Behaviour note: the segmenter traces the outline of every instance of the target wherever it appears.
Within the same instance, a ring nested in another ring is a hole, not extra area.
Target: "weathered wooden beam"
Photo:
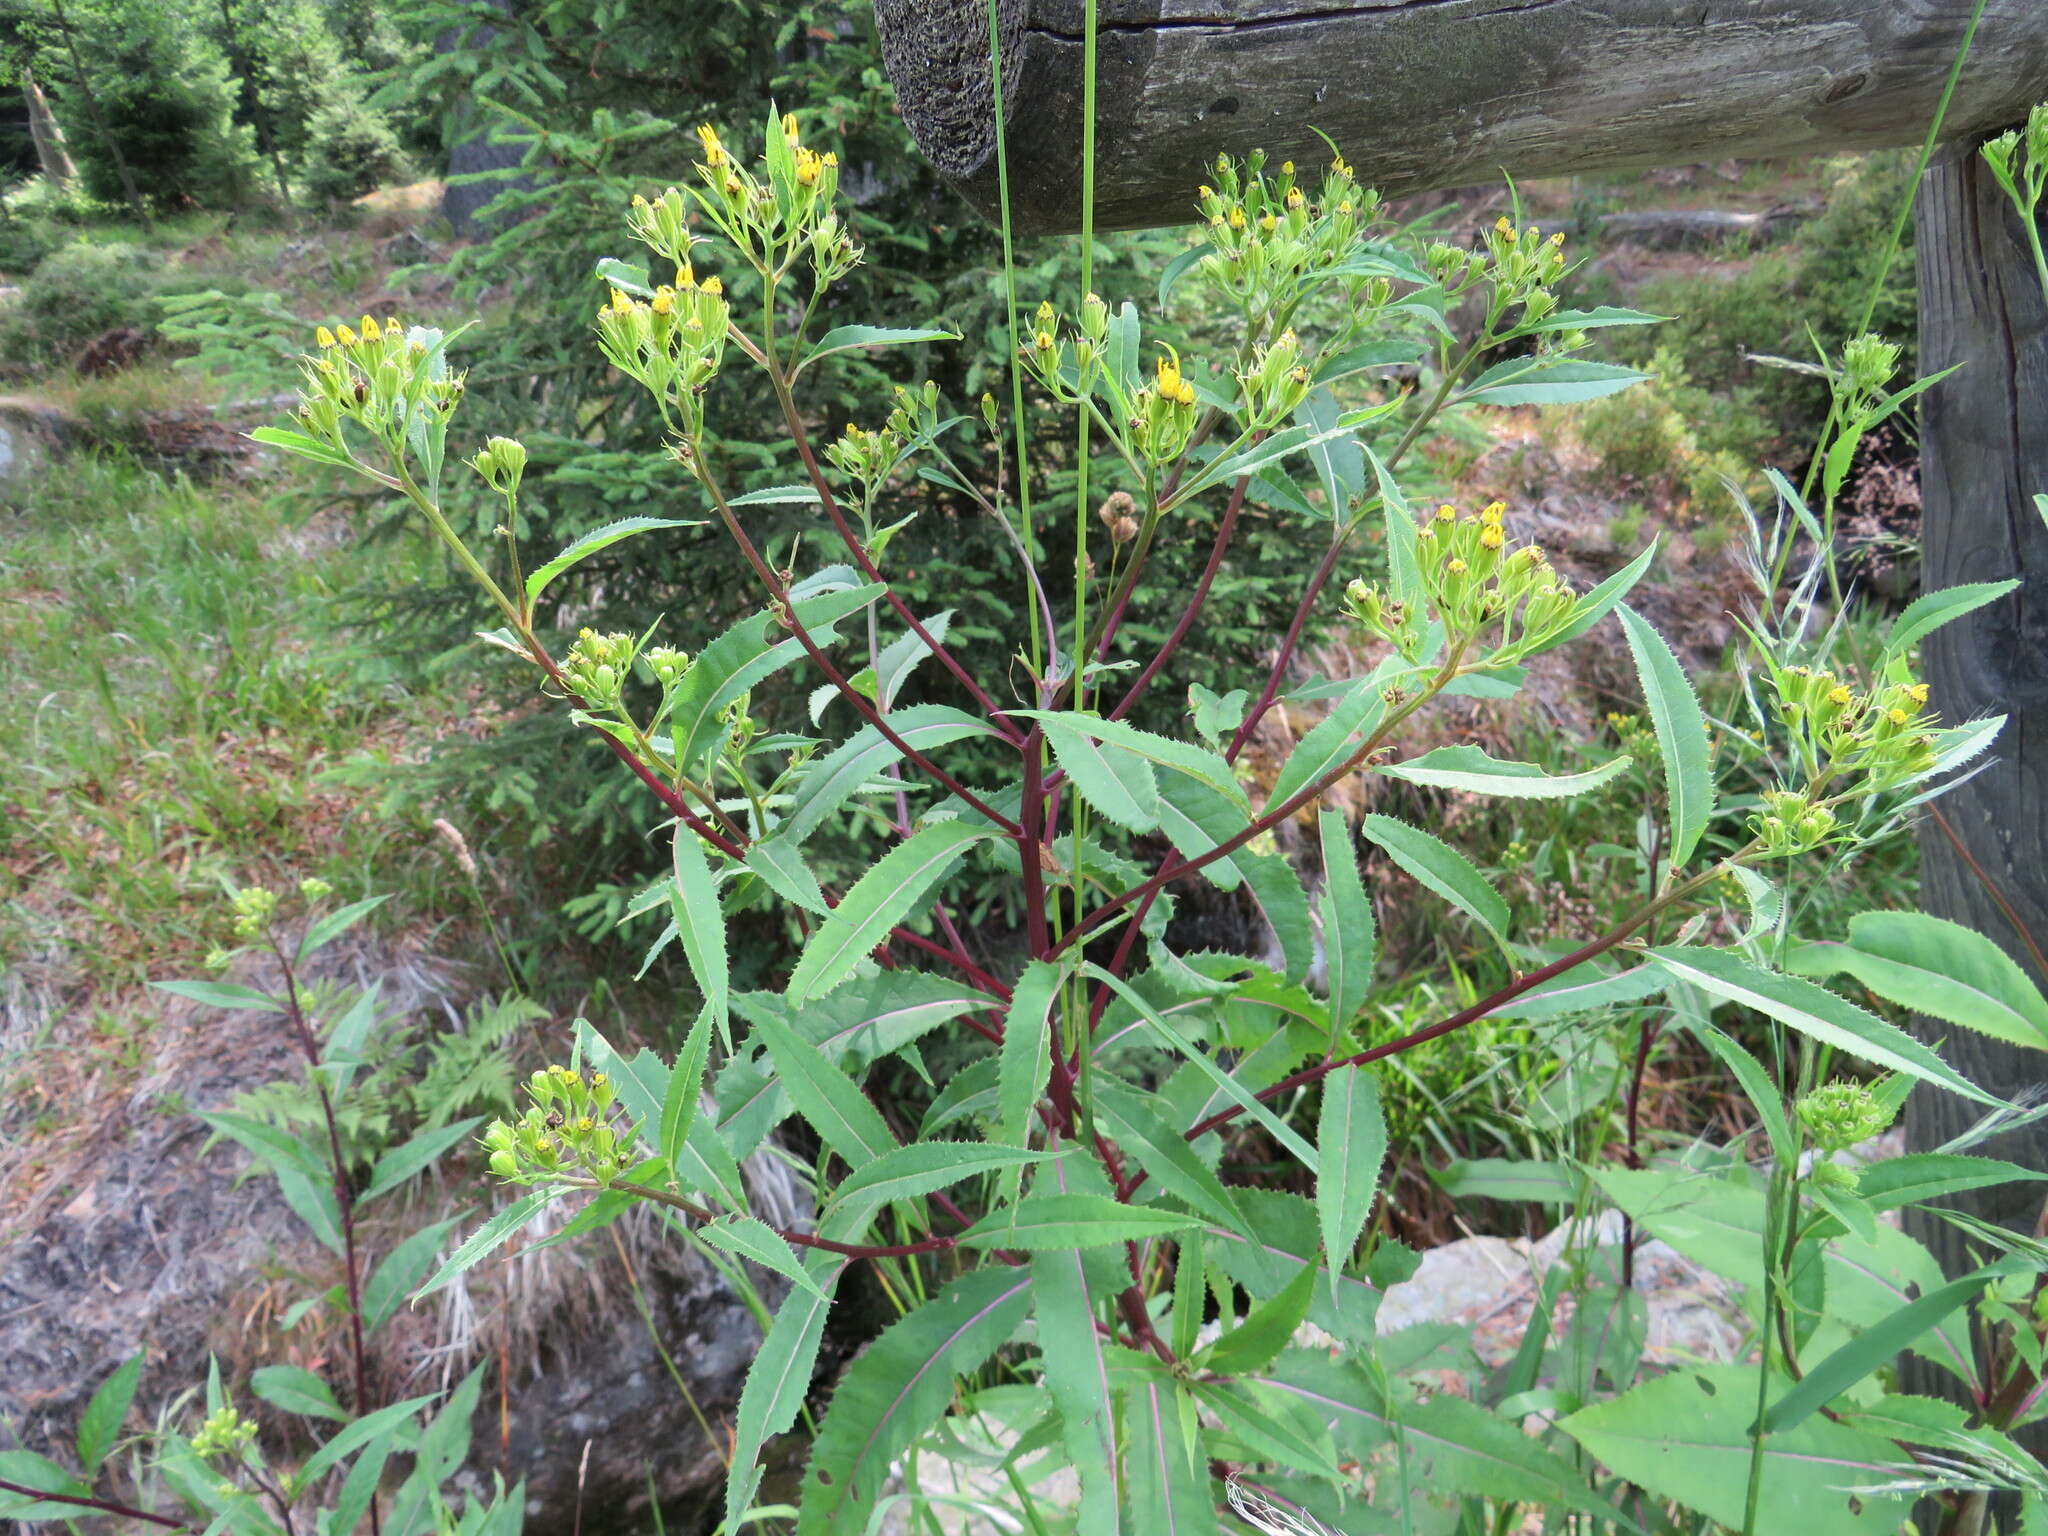
[[[1208,159],[1262,148],[1308,166],[1327,160],[1326,132],[1367,183],[1392,194],[1492,180],[1760,156],[1881,148],[1921,139],[1967,26],[1973,0],[1099,0],[1097,218],[1103,229],[1186,223]],[[919,148],[981,209],[993,212],[997,192],[986,0],[875,0],[882,49]],[[1021,230],[1052,232],[1078,227],[1084,0],[999,0],[1014,217]],[[1957,135],[2004,126],[2048,94],[2048,0],[1991,0],[1947,121]]]
[[[1932,591],[1969,582],[2021,578],[2017,592],[1928,636],[1922,655],[1934,707],[1951,722],[2004,713],[2008,721],[1987,768],[1938,800],[1921,829],[1921,904],[1929,911],[1991,936],[2047,988],[2048,910],[2048,530],[2032,499],[2048,489],[2048,309],[2017,212],[1966,145],[1946,154],[1926,173],[1916,208],[1920,310],[1919,361],[1925,374],[1963,365],[1921,398],[1924,587]],[[1922,1032],[1960,1072],[2004,1097],[2048,1091],[2048,1058],[2040,1051],[1924,1020]],[[1908,1150],[1931,1151],[1973,1124],[1981,1111],[1953,1095],[1920,1092],[1907,1101]],[[1953,1202],[1979,1217],[2035,1234],[2043,1214],[2041,1185],[2014,1183],[1974,1192]],[[1915,1210],[1907,1225],[1957,1275],[1969,1269],[1979,1245],[1945,1222]],[[2032,1168],[2048,1167],[2048,1123],[2036,1123],[1972,1149]],[[1912,1391],[1953,1392],[1955,1382],[1914,1367]],[[2037,1425],[2028,1435],[2029,1449],[2048,1454],[2048,1429]]]

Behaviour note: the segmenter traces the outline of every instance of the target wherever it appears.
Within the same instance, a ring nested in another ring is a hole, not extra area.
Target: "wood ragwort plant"
[[[1004,434],[997,402],[952,415],[932,389],[900,389],[879,422],[817,445],[805,393],[835,354],[936,339],[932,330],[813,329],[822,299],[861,257],[834,207],[837,161],[771,116],[759,160],[745,163],[707,127],[692,186],[633,201],[627,223],[650,259],[605,262],[596,342],[669,423],[671,458],[759,580],[762,608],[691,656],[642,636],[585,632],[554,656],[537,617],[551,581],[588,554],[677,522],[628,518],[527,570],[517,540],[524,449],[494,438],[470,461],[507,507],[495,546],[472,549],[441,510],[447,434],[462,393],[439,334],[373,318],[319,332],[296,422],[261,438],[409,500],[503,616],[487,640],[529,664],[655,798],[673,825],[673,870],[636,907],[665,913],[703,1000],[676,1058],[625,1053],[579,1023],[576,1060],[534,1074],[528,1111],[485,1135],[492,1170],[526,1191],[457,1248],[426,1290],[481,1262],[551,1201],[581,1200],[572,1232],[652,1201],[684,1236],[786,1281],[736,1412],[724,1525],[860,1532],[891,1502],[954,1503],[1032,1532],[1494,1531],[1894,1530],[1930,1491],[1962,1531],[1988,1488],[2042,1486],[2007,1434],[2040,1408],[2039,1246],[1984,1227],[1985,1268],[1952,1282],[1883,1213],[1981,1183],[2041,1176],[1952,1148],[1849,1171],[1831,1158],[1886,1124],[1909,1091],[1964,1094],[1999,1125],[2018,1113],[1893,1024],[1820,983],[1840,972],[1895,1003],[2032,1044],[2048,1044],[2048,1003],[1989,940],[1915,913],[1866,914],[1844,935],[1798,936],[1805,894],[1990,744],[1999,721],[1938,726],[1910,666],[1915,641],[2010,584],[1930,594],[1853,666],[1825,618],[1821,529],[1790,484],[1752,530],[1744,725],[1711,725],[1669,644],[1626,603],[1652,552],[1583,593],[1510,532],[1507,509],[1411,508],[1396,471],[1448,410],[1591,399],[1639,376],[1583,357],[1588,331],[1650,316],[1558,308],[1563,241],[1504,219],[1473,249],[1400,240],[1340,158],[1323,174],[1220,160],[1200,201],[1204,233],[1160,285],[1197,284],[1239,325],[1234,350],[1207,362],[1148,352],[1134,305],[1044,303],[1016,329],[1018,386],[1076,423],[1071,555],[1057,554],[1030,463],[978,485],[946,448],[954,433]],[[1758,1167],[1737,1147],[1561,1168],[1581,1217],[1606,1209],[1744,1287],[1753,1362],[1645,1368],[1643,1299],[1587,1235],[1509,1365],[1446,1391],[1444,1329],[1378,1335],[1378,1298],[1418,1262],[1374,1221],[1387,1143],[1376,1066],[1488,1016],[1615,1032],[1644,1054],[1658,1030],[1688,1031],[1722,1062],[1754,1106]],[[1403,729],[1446,696],[1512,696],[1532,659],[1617,624],[1638,668],[1664,789],[1633,906],[1586,943],[1521,932],[1479,864],[1426,828],[1375,813],[1357,831],[1323,797],[1358,774],[1511,799],[1576,796],[1627,772],[1629,759],[1564,773],[1457,744],[1404,757]],[[937,479],[1003,529],[1030,618],[1007,679],[976,678],[890,583],[891,493],[915,474]],[[1187,678],[1189,729],[1177,739],[1130,725],[1133,703],[1167,678],[1251,504],[1297,520],[1323,543],[1277,653],[1227,689]],[[1369,873],[1399,869],[1504,957],[1506,984],[1399,1038],[1365,1038],[1377,957]],[[1244,748],[1288,686],[1302,630],[1333,583],[1375,666],[1305,692],[1327,708],[1259,794],[1248,789]],[[762,1499],[762,1449],[803,1413],[826,1320],[854,1266],[868,1266],[899,1314],[839,1380],[795,1488]],[[710,468],[719,374],[743,363],[767,380],[802,477],[787,488],[730,496]],[[1155,551],[1199,497],[1226,509],[1180,622],[1151,656],[1126,656],[1118,627]],[[1192,881],[1249,894],[1275,933],[1277,962],[1171,946],[1174,892]],[[778,1226],[751,1213],[740,1167],[796,1115],[816,1140],[814,1220]],[[766,900],[794,910],[806,937],[779,991],[733,991],[728,918]],[[762,727],[753,690],[804,663],[854,728],[835,741]],[[1021,964],[979,955],[953,916],[960,897],[1013,881],[1025,909]],[[848,824],[885,835],[887,850],[840,890],[815,874],[806,841]],[[915,1078],[939,1032],[978,1039],[980,1054],[914,1106],[877,1088]],[[1897,1392],[1894,1363],[1911,1348],[1956,1374],[1975,1410]],[[770,501],[814,510],[813,540],[764,551],[749,532],[749,509]],[[1246,1135],[1289,1160],[1311,1198],[1235,1178],[1231,1150]],[[1884,349],[1861,347],[1837,383],[1864,421],[1888,398]],[[1272,847],[1276,827],[1313,814],[1322,868],[1308,881]],[[940,1453],[978,1473],[956,1493],[920,1485],[915,1458]],[[1738,759],[1771,790],[1726,799],[1716,773]],[[1420,363],[1424,388],[1376,386],[1370,370]],[[1754,1052],[1714,1019],[1740,1009]],[[959,704],[915,697],[936,676]]]

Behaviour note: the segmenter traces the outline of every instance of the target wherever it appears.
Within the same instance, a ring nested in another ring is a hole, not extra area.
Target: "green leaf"
[[[251,1389],[262,1399],[288,1412],[346,1423],[351,1416],[336,1402],[329,1384],[309,1371],[293,1365],[272,1365],[256,1369],[250,1379]]]
[[[792,905],[821,917],[831,909],[815,875],[805,862],[798,846],[785,837],[777,836],[753,842],[746,850],[746,867],[758,876],[777,894]]]
[[[360,468],[347,453],[327,443],[296,431],[272,427],[260,427],[247,434],[253,440],[267,445],[279,447],[295,455],[341,468],[356,469]]]
[[[1154,1207],[1129,1205],[1104,1195],[1080,1193],[1029,1194],[1012,1206],[991,1211],[957,1238],[961,1246],[1032,1251],[1100,1246],[1128,1241],[1140,1241],[1189,1229],[1200,1224],[1199,1218]]]
[[[707,1003],[693,1022],[669,1076],[662,1100],[659,1141],[660,1160],[672,1172],[678,1172],[678,1161],[689,1143],[697,1121],[713,1029],[713,1012]]]
[[[1887,661],[1904,656],[1928,633],[2008,595],[2021,584],[2016,578],[2002,581],[1967,584],[1923,594],[1898,614],[1887,632],[1882,657]]]
[[[483,1117],[476,1116],[445,1126],[423,1131],[403,1144],[382,1154],[374,1166],[369,1182],[357,1199],[359,1206],[386,1193],[427,1169],[446,1151],[460,1141],[481,1122]]]
[[[829,1147],[855,1168],[896,1149],[897,1144],[880,1112],[845,1073],[824,1058],[817,1048],[771,1017],[763,1016],[755,1022],[754,1031],[770,1052],[783,1085],[799,1111]]]
[[[1468,858],[1433,835],[1386,816],[1372,813],[1363,820],[1362,833],[1387,853],[1397,865],[1431,891],[1474,918],[1504,946],[1512,918],[1506,902]]]
[[[1651,997],[1667,988],[1670,978],[1656,965],[1637,965],[1621,971],[1608,971],[1594,961],[1577,965],[1546,983],[1490,1010],[1488,1017],[1505,1019],[1537,1019],[1592,1012]]]
[[[1621,1396],[1565,1417],[1560,1426],[1617,1475],[1738,1531],[1743,1526],[1752,1447],[1749,1429],[1758,1395],[1755,1369],[1740,1364],[1673,1371],[1643,1383]],[[1902,1499],[1870,1491],[1895,1479],[1900,1452],[1883,1439],[1819,1418],[1765,1441],[1760,1508],[1769,1511],[1769,1529],[1809,1536],[1873,1536],[1896,1531],[1905,1512]]]
[[[768,487],[728,498],[727,506],[734,508],[763,505],[819,505],[822,500],[817,490],[810,484],[793,484],[784,486]]]
[[[1315,384],[1325,385],[1360,372],[1378,368],[1407,366],[1417,361],[1427,349],[1423,343],[1413,340],[1383,340],[1362,344],[1335,355],[1319,359],[1315,371]]]
[[[590,556],[637,533],[664,528],[700,527],[704,520],[681,520],[636,516],[619,520],[599,528],[577,539],[555,556],[531,572],[526,579],[525,592],[530,608],[554,579]]]
[[[1516,326],[1516,334],[1523,335],[1562,330],[1587,330],[1620,326],[1632,326],[1662,323],[1671,318],[1628,309],[1600,305],[1590,310],[1558,310],[1540,320]]]
[[[429,1225],[411,1233],[376,1266],[363,1286],[361,1295],[364,1330],[372,1333],[395,1313],[407,1294],[423,1277],[439,1252],[448,1232],[462,1218],[455,1216]]]
[[[1674,653],[1658,634],[1626,605],[1619,610],[1629,646],[1636,664],[1664,765],[1672,840],[1670,863],[1675,870],[1688,863],[1706,827],[1715,802],[1707,721]]]
[[[671,695],[667,718],[675,761],[687,772],[724,740],[723,712],[761,681],[806,656],[801,643],[793,636],[770,645],[772,617],[766,612],[750,615],[718,636],[700,651]],[[796,617],[820,648],[835,639],[834,625],[878,600],[885,589],[878,582],[800,598],[793,604]]]
[[[1918,1153],[1892,1158],[1865,1167],[1859,1171],[1858,1194],[1871,1208],[1881,1211],[2010,1182],[2048,1180],[2048,1171],[2026,1168],[2000,1159],[1956,1154]]]
[[[1622,1524],[1620,1515],[1587,1490],[1583,1474],[1516,1425],[1468,1400],[1440,1394],[1428,1400],[1402,1404],[1397,1414],[1407,1452],[1421,1462],[1414,1470],[1424,1481],[1460,1493],[1477,1493],[1490,1499],[1584,1510]]]
[[[1222,1375],[1238,1375],[1262,1369],[1288,1347],[1307,1316],[1320,1266],[1309,1262],[1280,1292],[1252,1307],[1241,1324],[1222,1335],[1197,1357],[1203,1366]]]
[[[892,927],[919,906],[928,893],[945,878],[969,846],[993,835],[988,827],[959,819],[928,824],[889,852],[864,874],[807,942],[790,977],[786,994],[791,1004],[802,1004],[825,994],[852,975],[863,959],[884,940]]]
[[[730,1053],[730,977],[724,920],[717,884],[698,836],[679,821],[672,837],[672,866],[671,911],[690,969],[722,1043]]]
[[[238,984],[182,980],[150,983],[155,989],[181,996],[208,1006],[237,1010],[250,1010],[283,1013],[283,1008],[266,994]]]
[[[1457,397],[1458,402],[1499,406],[1575,404],[1602,397],[1649,379],[1651,375],[1616,365],[1576,360],[1551,361],[1541,355],[1524,355],[1492,366]]]
[[[1646,572],[1655,555],[1657,546],[1654,541],[1623,568],[1588,591],[1575,606],[1571,622],[1537,650],[1525,654],[1535,655],[1556,648],[1578,638],[1592,629],[1628,595]]]
[[[1337,1069],[1325,1078],[1317,1139],[1322,1164],[1316,1187],[1316,1200],[1328,1263],[1333,1272],[1341,1271],[1349,1260],[1373,1208],[1377,1195],[1380,1173],[1388,1148],[1388,1134],[1375,1077],[1364,1067],[1354,1064]]]
[[[1120,978],[1089,962],[1083,966],[1084,973],[1103,983],[1137,1011],[1156,1034],[1177,1051],[1301,1161],[1313,1175],[1319,1171],[1317,1152],[1255,1097],[1253,1093],[1171,1025],[1161,1013]]]
[[[1306,733],[1295,746],[1276,777],[1267,799],[1268,808],[1277,808],[1294,798],[1302,789],[1328,775],[1357,754],[1385,711],[1384,688],[1396,667],[1384,663],[1367,676],[1358,680],[1336,703],[1329,714]]]
[[[1516,798],[1560,798],[1580,794],[1605,785],[1626,770],[1631,760],[1624,755],[1590,771],[1553,776],[1534,763],[1496,760],[1475,744],[1439,747],[1412,760],[1380,767],[1378,773],[1408,782],[1456,791]]]
[[[1004,1023],[998,1082],[998,1140],[1013,1147],[1029,1147],[1035,1106],[1047,1087],[1052,1057],[1050,1015],[1067,975],[1066,968],[1045,960],[1033,960],[1017,980]]]
[[[650,274],[646,264],[626,262],[617,258],[607,257],[598,260],[595,266],[596,276],[606,284],[632,296],[650,300],[654,295]]]
[[[1571,1205],[1577,1200],[1577,1183],[1564,1163],[1547,1161],[1482,1158],[1455,1160],[1431,1175],[1440,1187],[1454,1199],[1489,1199]]]
[[[1780,1433],[1794,1429],[1821,1408],[1891,1362],[1953,1311],[1974,1301],[1993,1279],[2018,1267],[2009,1263],[1986,1267],[1910,1301],[1888,1317],[1867,1329],[1820,1361],[1808,1365],[1801,1381],[1772,1404],[1760,1421],[1766,1433]]]
[[[139,1350],[111,1373],[94,1392],[80,1418],[76,1434],[76,1444],[81,1466],[88,1481],[94,1477],[119,1435],[135,1396],[146,1354],[146,1350]]]
[[[1342,813],[1325,810],[1319,813],[1319,831],[1325,876],[1319,907],[1328,979],[1327,994],[1334,1038],[1356,1017],[1372,989],[1377,958],[1378,942],[1372,903],[1364,887],[1348,827]]]
[[[1979,1103],[1996,1104],[2001,1102],[1961,1077],[1931,1049],[1888,1022],[1809,981],[1767,971],[1727,951],[1693,947],[1666,947],[1648,951],[1673,975],[1717,997],[1741,1004],[1872,1064],[1937,1084]]]
[[[300,1466],[286,1484],[287,1491],[294,1494],[312,1486],[317,1480],[346,1456],[370,1442],[397,1434],[409,1420],[438,1395],[430,1393],[388,1405],[350,1422]]]
[[[1985,936],[1946,919],[1914,912],[1865,912],[1850,920],[1848,941],[1799,944],[1787,958],[1787,969],[1804,976],[1822,979],[1845,972],[1889,1002],[2016,1044],[2036,1048],[2048,1047],[2048,1002],[2025,972],[1999,945]]]
[[[89,1498],[94,1491],[60,1466],[37,1453],[25,1450],[0,1451],[0,1478],[43,1492]],[[78,1505],[46,1500],[26,1500],[23,1496],[0,1490],[0,1517],[23,1522],[53,1520],[75,1521],[81,1513]]]
[[[388,895],[378,895],[352,903],[325,915],[310,924],[301,941],[298,952],[298,962],[303,963],[320,949],[344,933],[363,917],[386,901]]]
[[[727,1483],[726,1528],[736,1532],[761,1474],[757,1464],[763,1444],[792,1427],[808,1393],[833,1292],[849,1261],[821,1253],[812,1260],[818,1285],[811,1289],[793,1289],[779,1307],[748,1370],[736,1413],[734,1450]]]
[[[413,1298],[415,1302],[435,1292],[480,1262],[505,1242],[556,1196],[557,1190],[542,1188],[531,1192],[490,1218],[447,1259],[433,1277]]]
[[[1069,718],[1042,714],[1038,719],[1057,763],[1067,774],[1076,791],[1105,818],[1132,832],[1148,832],[1157,827],[1159,792],[1151,763],[1116,745],[1099,741]]]
[[[898,1148],[857,1169],[837,1185],[819,1220],[820,1231],[835,1236],[855,1237],[882,1206],[928,1194],[973,1176],[1042,1161],[1044,1154],[1012,1147],[970,1142],[924,1141]]]
[[[1175,785],[1172,792],[1161,796],[1159,804],[1160,830],[1184,858],[1198,858],[1245,830],[1250,822],[1247,813],[1227,797],[1198,783],[1185,782]],[[1245,878],[1237,860],[1240,854],[1222,857],[1203,866],[1199,873],[1220,890],[1236,890]]]
[[[794,1285],[827,1302],[831,1299],[800,1261],[789,1242],[756,1217],[737,1215],[702,1225],[695,1229],[695,1235],[716,1247],[762,1266],[791,1280]]]
[[[1116,1474],[1116,1418],[1111,1375],[1096,1323],[1104,1303],[1091,1289],[1085,1257],[1079,1250],[1034,1253],[1030,1269],[1044,1384],[1060,1414],[1063,1442],[1080,1482],[1079,1536],[1118,1536],[1117,1513],[1121,1491]]]
[[[1249,1238],[1252,1230],[1231,1192],[1182,1134],[1153,1111],[1147,1097],[1098,1081],[1095,1090],[1095,1110],[1120,1145],[1140,1154],[1140,1165],[1161,1188],[1205,1216]]]
[[[871,722],[808,767],[796,789],[780,835],[797,842],[811,835],[823,821],[903,755],[901,749],[883,736]],[[889,714],[890,729],[915,749],[928,754],[933,748],[969,737],[994,735],[992,728],[962,711],[943,704],[918,704]]]
[[[1263,918],[1271,928],[1282,949],[1284,973],[1290,981],[1300,982],[1307,974],[1314,959],[1314,936],[1307,896],[1300,879],[1287,859],[1279,853],[1255,854],[1241,850],[1232,858]]]
[[[1318,1213],[1308,1200],[1286,1193],[1245,1188],[1232,1193],[1250,1219],[1256,1236],[1250,1239],[1216,1225],[1204,1228],[1203,1241],[1209,1267],[1226,1274],[1257,1298],[1271,1297],[1286,1286],[1305,1262],[1323,1268]],[[1326,1269],[1324,1282],[1316,1287],[1308,1318],[1337,1338],[1362,1348],[1371,1347],[1375,1338],[1374,1322],[1380,1299],[1379,1288],[1364,1279]]]
[[[957,333],[938,328],[896,328],[867,325],[844,325],[827,332],[792,371],[792,377],[824,358],[838,353],[880,346],[899,346],[961,339]]]
[[[862,1530],[896,1460],[943,1414],[954,1396],[956,1377],[979,1368],[1030,1311],[1031,1285],[1028,1271],[995,1266],[958,1277],[935,1298],[889,1327],[854,1361],[837,1387],[803,1477],[796,1536],[841,1536]]]
[[[1145,1370],[1126,1390],[1126,1428],[1125,1479],[1129,1509],[1125,1530],[1145,1536],[1216,1536],[1218,1529],[1207,1461],[1188,1440],[1181,1390],[1164,1371]]]

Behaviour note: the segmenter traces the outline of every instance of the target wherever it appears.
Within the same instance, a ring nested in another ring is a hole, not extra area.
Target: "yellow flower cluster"
[[[1358,186],[1352,169],[1340,155],[1334,157],[1316,188],[1304,187],[1291,160],[1269,175],[1262,152],[1255,152],[1241,163],[1221,155],[1211,168],[1215,183],[1201,186],[1196,200],[1211,250],[1199,263],[1202,274],[1226,292],[1257,305],[1277,288],[1342,261],[1381,212],[1380,194]],[[1385,278],[1359,273],[1346,300],[1372,307],[1387,302],[1392,288]]]
[[[701,395],[721,365],[728,334],[729,307],[721,280],[713,275],[699,282],[686,262],[679,268],[677,284],[659,286],[645,300],[613,287],[608,301],[596,314],[599,345],[612,364],[650,390],[666,414],[672,407],[682,414],[686,432],[693,433],[702,423]]]
[[[462,376],[448,372],[438,333],[407,329],[400,320],[364,315],[358,325],[317,326],[315,353],[302,359],[303,381],[296,418],[306,433],[332,448],[346,451],[342,424],[352,421],[368,429],[400,457],[406,453],[414,424],[424,415],[431,426],[442,427],[462,398]]]
[[[1772,675],[1780,718],[1810,779],[1818,782],[1839,772],[1856,775],[1860,794],[1879,793],[1921,775],[1934,761],[1933,716],[1925,712],[1928,685],[1905,677],[1863,695],[1829,671],[1793,665]]]
[[[843,278],[861,260],[861,249],[832,209],[838,188],[839,162],[836,152],[820,152],[805,144],[795,114],[785,114],[769,131],[760,175],[737,161],[710,123],[696,129],[701,151],[697,170],[703,189],[698,195],[699,206],[759,271],[780,278],[800,254],[808,255],[819,288]],[[655,231],[662,244],[649,241],[656,249],[680,249],[679,266],[687,255],[688,240],[665,226]],[[650,217],[659,211],[659,202],[650,205]]]
[[[1579,598],[1550,566],[1541,548],[1533,544],[1512,547],[1505,530],[1505,504],[1497,501],[1461,519],[1455,507],[1446,503],[1422,519],[1416,530],[1417,560],[1431,613],[1419,613],[1411,605],[1390,599],[1380,588],[1358,579],[1347,588],[1347,612],[1368,630],[1393,644],[1404,655],[1415,656],[1431,616],[1439,620],[1453,645],[1489,644],[1488,664],[1505,665],[1554,644],[1576,614]]]
[[[637,1133],[631,1126],[616,1127],[609,1116],[616,1094],[605,1073],[592,1073],[588,1078],[566,1066],[556,1065],[533,1072],[526,1088],[532,1104],[517,1122],[494,1121],[480,1139],[488,1154],[491,1171],[512,1182],[534,1183],[562,1174],[581,1174],[604,1184],[630,1165]]]

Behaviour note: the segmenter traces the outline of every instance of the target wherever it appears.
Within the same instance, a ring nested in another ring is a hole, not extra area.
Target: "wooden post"
[[[2009,717],[1988,768],[1938,801],[1921,831],[1923,908],[1994,938],[2048,988],[2048,670],[2048,529],[2032,498],[2048,489],[2048,306],[2016,213],[1969,144],[1948,150],[1926,175],[1916,208],[1921,371],[1929,373],[1960,363],[1962,369],[1922,397],[1923,584],[1927,590],[2017,576],[2024,583],[2014,595],[1930,635],[1922,651],[1933,704],[1951,722],[2004,712]],[[1930,1021],[1925,1031],[1955,1068],[2002,1096],[2048,1088],[2048,1055]],[[1931,1150],[1974,1123],[1981,1111],[1952,1095],[1922,1091],[1909,1100],[1906,1128],[1910,1150]],[[1979,1191],[1958,1203],[1979,1217],[2033,1232],[2042,1212],[2041,1185],[2015,1184]],[[2048,1124],[2038,1123],[1974,1149],[2033,1168],[2048,1168]],[[1910,1226],[1954,1274],[1966,1268],[1972,1243],[1938,1218],[1917,1218]]]
[[[1313,167],[1327,162],[1326,132],[1367,183],[1391,194],[1525,176],[1883,147],[1920,141],[1959,47],[1975,0],[1097,0],[1100,28],[1096,215],[1099,228],[1187,223],[1207,160],[1257,149]],[[994,131],[988,57],[988,0],[875,0],[883,53],[919,148],[985,213],[995,205]],[[999,0],[1014,215],[1020,230],[1070,231],[1078,226],[1082,0]],[[2048,92],[2048,2],[1990,0],[1948,119],[1955,133],[2002,128]]]

